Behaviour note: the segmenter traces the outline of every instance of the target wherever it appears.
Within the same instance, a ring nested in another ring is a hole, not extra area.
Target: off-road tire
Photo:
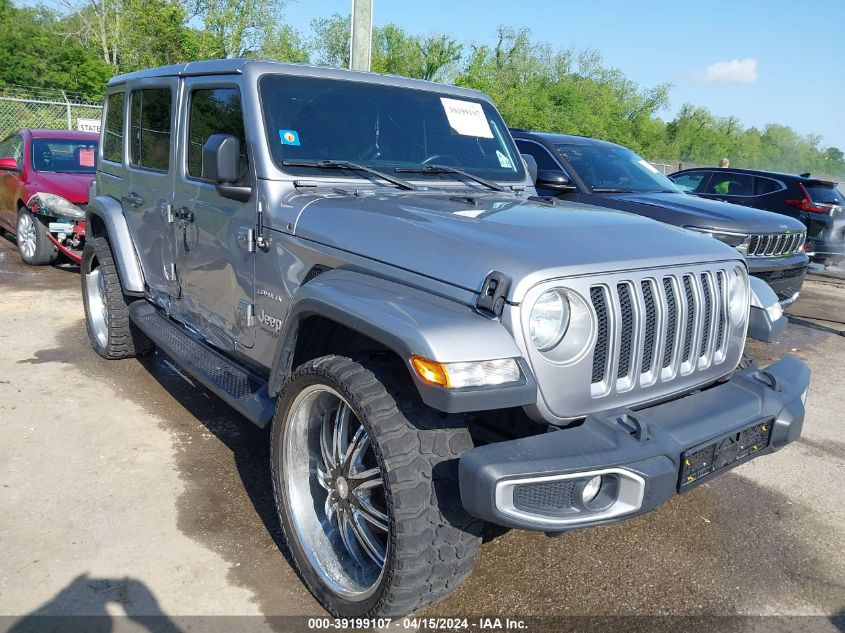
[[[32,221],[34,228],[34,241],[35,245],[34,252],[29,255],[24,251],[22,235],[15,235],[19,253],[23,262],[32,266],[40,266],[54,263],[58,258],[58,250],[54,244],[48,239],[47,234],[48,230],[37,216],[32,213],[27,207],[23,206],[19,208],[16,221],[16,230],[19,234],[22,220]]]
[[[329,355],[310,361],[296,369],[287,381],[278,399],[271,434],[271,465],[275,499],[285,537],[300,577],[315,597],[328,612],[339,617],[400,617],[449,596],[471,572],[481,541],[483,521],[468,515],[461,505],[458,484],[458,457],[473,445],[462,416],[443,414],[424,405],[401,364],[376,355],[351,358]],[[299,392],[314,384],[326,385],[342,395],[369,435],[385,482],[385,492],[390,538],[384,572],[373,594],[361,602],[350,601],[332,590],[315,571],[305,554],[289,515],[284,469],[280,464],[290,408]]]
[[[154,350],[154,344],[141,330],[131,322],[129,315],[129,304],[134,300],[124,294],[108,240],[103,236],[95,237],[87,237],[83,252],[80,267],[81,286],[86,320],[86,327],[92,347],[102,357],[108,359],[124,359],[146,354]],[[104,279],[105,301],[108,314],[107,340],[103,341],[99,340],[94,329],[88,293],[86,287],[88,273],[98,268]]]

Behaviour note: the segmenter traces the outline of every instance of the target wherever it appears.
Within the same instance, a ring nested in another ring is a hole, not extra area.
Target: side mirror
[[[234,184],[240,180],[240,142],[234,135],[216,134],[209,137],[202,149],[202,177],[215,183],[218,194],[224,197],[242,202],[246,202],[252,196],[252,186],[241,186]]]
[[[17,171],[19,170],[18,163],[16,159],[11,157],[2,157],[0,160],[0,169],[5,170],[12,170]]]
[[[526,168],[532,183],[536,184],[537,180],[537,164],[535,159],[532,154],[523,153],[521,155],[525,163]]]
[[[536,185],[546,189],[551,189],[559,191],[571,191],[575,190],[575,186],[572,182],[563,172],[554,170],[541,170],[537,172]]]
[[[239,180],[240,152],[240,142],[234,135],[216,134],[209,137],[203,146],[202,155],[202,178],[218,183],[234,183]]]

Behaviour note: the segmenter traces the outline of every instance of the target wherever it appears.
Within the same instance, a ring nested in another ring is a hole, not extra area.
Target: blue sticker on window
[[[300,141],[299,137],[298,132],[292,130],[279,130],[280,139],[283,145],[289,145],[300,146]]]

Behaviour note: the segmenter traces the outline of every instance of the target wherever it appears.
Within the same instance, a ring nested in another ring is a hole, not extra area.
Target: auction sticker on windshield
[[[441,101],[451,128],[460,135],[488,138],[493,138],[493,134],[483,110],[481,104],[472,102],[441,97]]]

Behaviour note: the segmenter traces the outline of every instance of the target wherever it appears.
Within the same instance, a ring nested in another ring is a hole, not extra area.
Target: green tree
[[[0,68],[4,69],[0,75],[0,84],[11,84],[28,87],[54,89],[81,94],[92,99],[100,99],[104,85],[112,73],[111,69],[99,56],[96,50],[90,50],[73,39],[62,36],[62,25],[58,16],[53,12],[43,7],[16,7],[8,0],[0,0]]]

